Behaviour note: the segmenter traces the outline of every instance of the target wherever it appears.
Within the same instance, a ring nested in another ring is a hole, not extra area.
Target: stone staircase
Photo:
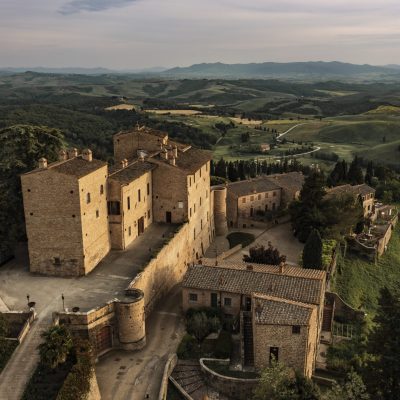
[[[252,317],[251,312],[247,311],[243,311],[243,331],[244,353],[244,366],[254,366],[254,361],[253,338],[253,334]]]
[[[0,400],[20,400],[27,384],[37,365],[39,360],[39,354],[38,347],[42,340],[41,336],[42,332],[48,328],[50,322],[42,320],[36,320],[33,324],[30,330],[22,343],[18,345],[5,367],[0,375]]]
[[[174,380],[182,387],[184,391],[190,395],[194,400],[203,400],[204,396],[207,394],[207,390],[200,367],[199,361],[183,360],[179,360],[171,375]]]

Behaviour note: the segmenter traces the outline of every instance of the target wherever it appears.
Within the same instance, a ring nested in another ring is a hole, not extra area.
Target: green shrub
[[[180,343],[177,350],[177,354],[178,358],[185,359],[193,358],[191,357],[193,350],[197,345],[195,338],[189,334],[185,334]]]
[[[240,244],[244,247],[248,246],[250,244],[255,241],[255,236],[252,234],[245,232],[233,232],[227,235],[227,239],[229,242],[230,249]]]
[[[219,335],[216,341],[215,346],[215,356],[218,358],[224,358],[222,359],[230,358],[231,356],[233,344],[232,343],[232,337],[230,333],[224,330],[222,330]]]

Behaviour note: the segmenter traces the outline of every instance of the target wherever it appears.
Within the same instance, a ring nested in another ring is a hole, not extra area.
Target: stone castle
[[[21,176],[31,272],[59,276],[82,276],[91,272],[111,249],[124,250],[153,223],[188,224],[188,241],[191,251],[185,262],[192,262],[203,255],[214,235],[212,193],[210,189],[210,161],[213,153],[169,140],[167,133],[151,130],[143,127],[127,132],[120,132],[114,136],[114,151],[115,165],[109,168],[106,162],[94,159],[91,150],[84,150],[80,155],[76,149],[60,152],[58,161],[50,164],[43,157],[39,162],[38,168]]]

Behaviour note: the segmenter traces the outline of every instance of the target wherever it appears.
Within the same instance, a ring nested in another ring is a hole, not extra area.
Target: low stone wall
[[[247,400],[252,398],[253,392],[259,381],[259,379],[244,379],[224,376],[214,371],[205,365],[204,361],[216,362],[222,365],[229,365],[230,359],[225,360],[208,358],[202,358],[200,361],[200,367],[205,377],[206,383],[218,392],[226,396],[230,399],[239,400]]]
[[[337,293],[331,292],[326,292],[326,298],[330,304],[335,304],[335,317],[339,317],[342,321],[361,321],[364,319],[365,315],[364,311],[360,310],[356,310],[346,303]]]
[[[18,341],[18,344],[22,342],[29,331],[32,324],[35,318],[35,313],[32,311],[27,312],[21,311],[10,311],[2,313],[11,331],[7,340],[13,340]]]
[[[241,250],[242,248],[242,244],[239,244],[228,250],[223,252],[217,256],[217,260],[223,260],[227,258],[233,254]]]
[[[170,376],[177,363],[178,358],[176,354],[171,354],[168,359],[165,365],[162,379],[160,389],[158,400],[167,400],[167,396],[169,379]]]

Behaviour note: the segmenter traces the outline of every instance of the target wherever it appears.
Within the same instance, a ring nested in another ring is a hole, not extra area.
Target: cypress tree
[[[322,242],[320,234],[318,230],[313,229],[310,234],[307,240],[303,250],[302,259],[304,268],[313,269],[323,269],[322,260]]]

